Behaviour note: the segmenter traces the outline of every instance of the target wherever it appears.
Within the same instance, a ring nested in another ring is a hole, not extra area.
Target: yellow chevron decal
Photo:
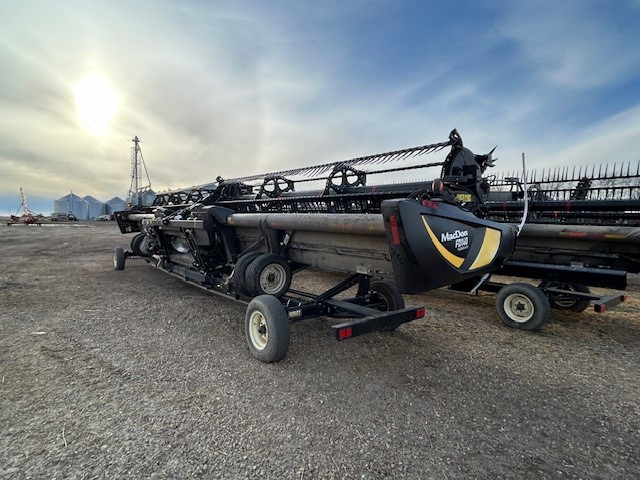
[[[423,222],[428,234],[432,241],[434,245],[443,258],[444,258],[450,263],[457,268],[460,268],[464,261],[464,258],[459,257],[453,254],[447,250],[437,238],[436,236],[429,226],[424,216],[422,218]]]
[[[481,268],[491,263],[494,259],[499,250],[501,237],[501,231],[487,227],[484,237],[482,245],[478,254],[472,265],[468,269],[473,270]]]

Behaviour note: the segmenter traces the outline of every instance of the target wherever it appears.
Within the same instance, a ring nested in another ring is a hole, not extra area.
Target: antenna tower
[[[131,140],[134,144],[131,149],[131,185],[127,195],[130,203],[134,205],[142,205],[142,198],[140,194],[151,188],[151,184],[144,160],[140,146],[141,140],[136,136]],[[143,172],[147,179],[147,183],[143,185]]]
[[[32,213],[30,210],[28,206],[26,194],[23,192],[23,188],[21,186],[20,188],[20,192],[21,206],[20,206],[23,210],[25,215],[32,215]]]

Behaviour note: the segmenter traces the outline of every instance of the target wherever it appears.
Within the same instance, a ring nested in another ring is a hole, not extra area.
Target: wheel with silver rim
[[[550,311],[550,303],[544,292],[532,285],[525,283],[516,283],[503,287],[498,293],[496,299],[496,306],[499,314],[504,324],[511,327],[524,330],[532,330],[540,328],[548,320]]]
[[[113,259],[114,265],[114,269],[117,270],[123,270],[125,266],[125,259],[126,257],[124,249],[120,247],[116,247],[114,250]]]
[[[286,293],[290,286],[292,278],[291,270],[287,262],[281,257],[274,254],[263,254],[256,258],[248,267],[245,274],[246,285],[249,292],[252,296],[267,295],[272,295],[276,297],[280,297]]]
[[[253,299],[248,305],[245,317],[245,335],[251,354],[260,361],[267,363],[279,361],[286,356],[290,341],[290,328],[288,316],[284,307],[276,297],[269,295],[262,295]]]

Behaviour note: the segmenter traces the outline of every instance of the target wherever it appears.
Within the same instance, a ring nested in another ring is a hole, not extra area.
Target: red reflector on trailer
[[[422,318],[425,316],[426,312],[425,308],[420,308],[415,311],[415,318]]]
[[[603,313],[605,310],[606,312],[606,306],[601,304],[598,304],[594,306],[594,311],[597,313]]]
[[[353,332],[352,327],[344,327],[346,328],[339,329],[338,332],[338,340],[343,340],[349,338],[353,336]]]
[[[626,295],[622,295],[621,298],[621,302],[626,302],[628,299],[628,295],[624,294]]]
[[[395,215],[391,215],[393,216],[390,216],[390,225],[391,229],[392,241],[393,245],[400,245],[400,237],[397,218]]]
[[[579,232],[569,232],[565,235],[571,238],[583,238],[587,237],[588,234],[587,233]]]

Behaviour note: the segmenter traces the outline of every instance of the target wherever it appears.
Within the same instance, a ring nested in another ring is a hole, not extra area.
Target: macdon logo
[[[441,242],[446,242],[466,237],[468,237],[468,230],[460,231],[462,230],[457,230],[453,232],[446,232],[441,234]]]
[[[453,232],[446,232],[441,234],[441,242],[455,241],[454,246],[457,251],[460,252],[469,248],[469,234],[468,230],[457,230]]]

